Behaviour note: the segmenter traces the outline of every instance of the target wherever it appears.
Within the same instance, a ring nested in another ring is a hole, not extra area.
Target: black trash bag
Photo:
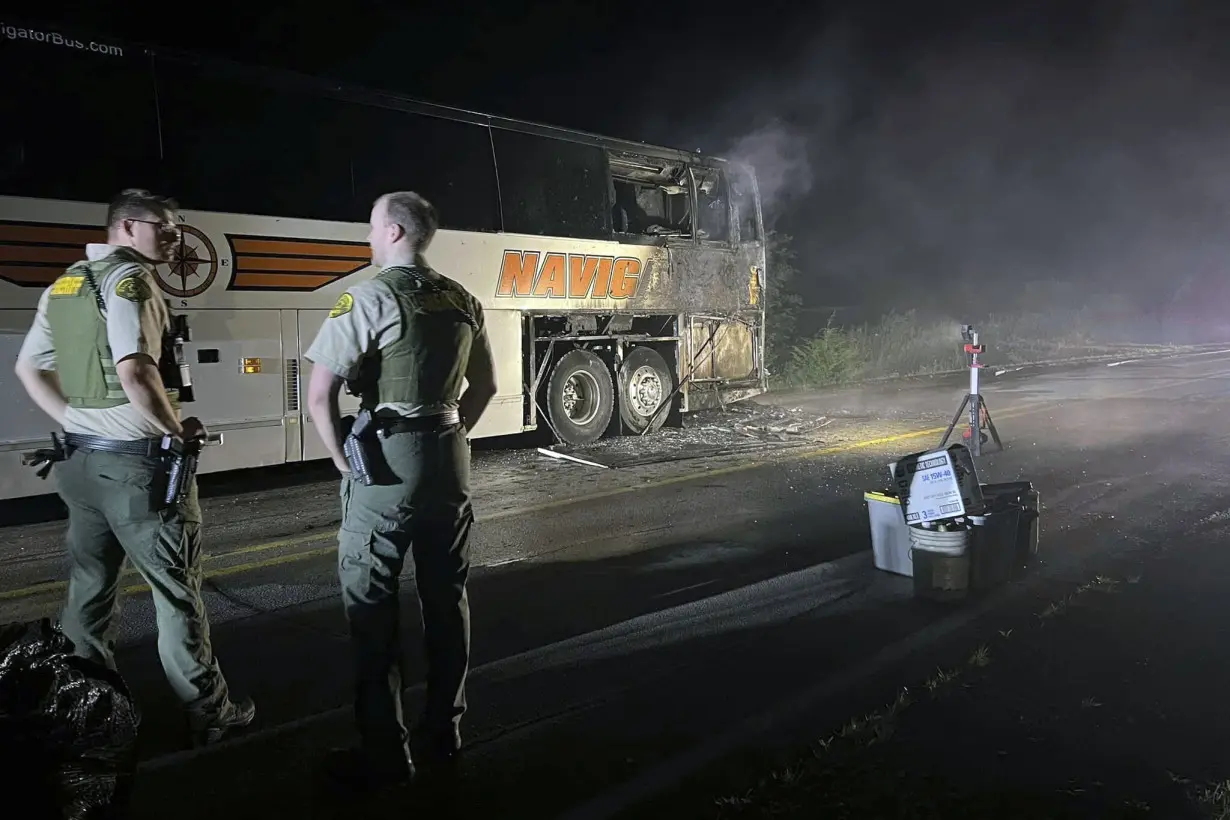
[[[124,817],[136,768],[139,713],[121,676],[104,666],[72,655],[73,645],[47,618],[35,622],[0,625],[0,747],[4,761],[0,766],[0,791],[8,808],[20,808],[20,817],[42,820],[100,820]]]

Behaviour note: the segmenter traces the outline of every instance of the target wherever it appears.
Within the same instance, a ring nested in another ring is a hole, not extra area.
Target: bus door
[[[174,309],[188,320],[191,340],[184,344],[184,357],[189,367],[194,389],[194,402],[182,404],[181,415],[199,417],[210,430],[224,434],[224,446],[207,448],[201,457],[200,472],[205,473],[283,464],[287,457],[286,441],[282,432],[284,411],[283,383],[284,377],[283,344],[279,310]]]

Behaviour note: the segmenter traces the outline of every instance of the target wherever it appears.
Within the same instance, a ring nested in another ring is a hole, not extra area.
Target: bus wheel
[[[673,376],[664,358],[655,350],[649,347],[638,346],[631,349],[625,358],[618,375],[620,396],[619,407],[621,419],[628,429],[637,434],[654,432],[661,428],[669,414],[669,401],[674,387]]]
[[[547,386],[547,406],[551,423],[558,437],[565,443],[572,446],[581,446],[593,443],[601,437],[610,423],[614,402],[614,390],[610,374],[604,362],[591,352],[575,348],[560,358],[553,368]]]

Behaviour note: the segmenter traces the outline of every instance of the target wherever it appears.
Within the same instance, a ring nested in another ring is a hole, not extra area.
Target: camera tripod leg
[[[952,434],[957,424],[960,420],[967,406],[970,399],[969,394],[966,394],[941,439],[938,446],[943,448]]]
[[[984,399],[981,406],[986,421],[986,425],[996,446],[1002,451],[1004,449],[1003,445],[993,421],[989,410],[987,407]]]

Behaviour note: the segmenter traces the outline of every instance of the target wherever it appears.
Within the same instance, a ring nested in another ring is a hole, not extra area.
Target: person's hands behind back
[[[207,430],[204,424],[196,417],[189,417],[181,420],[182,438],[185,442],[205,439],[207,435]]]

